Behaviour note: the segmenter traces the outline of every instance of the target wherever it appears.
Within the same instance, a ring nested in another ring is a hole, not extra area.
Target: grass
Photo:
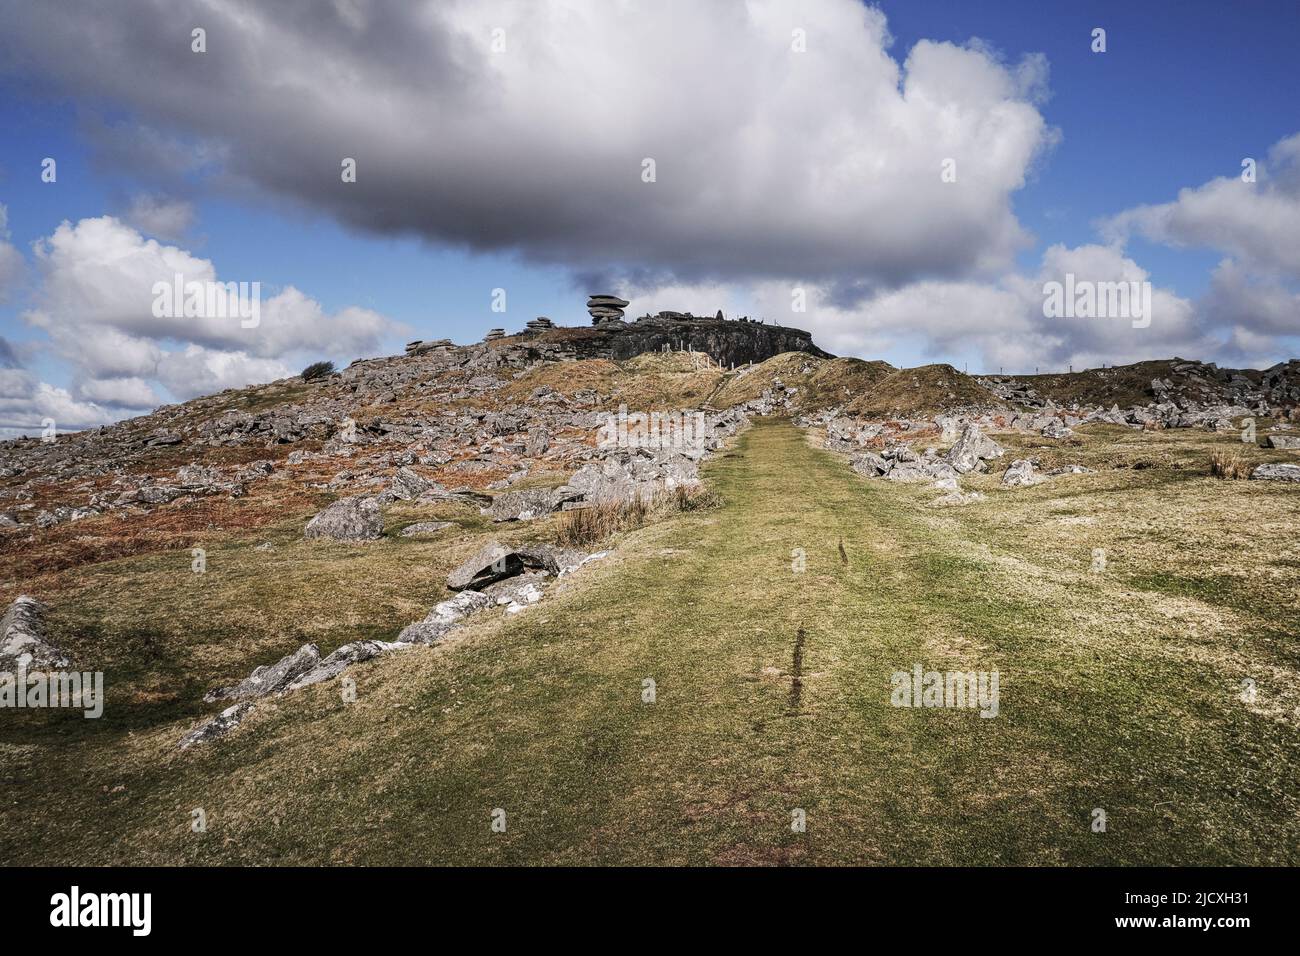
[[[1217,450],[1211,455],[1210,464],[1210,473],[1217,478],[1232,480],[1239,480],[1248,479],[1250,474],[1250,467],[1241,454],[1234,451]]]
[[[145,863],[1292,864],[1300,858],[1300,749],[1293,597],[1300,582],[1300,508],[1293,488],[1214,481],[1203,469],[1210,436],[1084,434],[1080,445],[1041,453],[1079,459],[1097,471],[1004,492],[993,475],[963,481],[990,498],[964,509],[929,509],[930,489],[863,480],[787,423],[760,421],[705,472],[719,504],[616,533],[614,555],[558,583],[542,604],[508,620],[489,611],[444,646],[398,653],[357,668],[358,702],[346,705],[332,684],[264,704],[226,741],[181,753],[174,748],[208,679],[230,680],[310,636],[326,646],[354,636],[379,636],[422,614],[441,594],[440,575],[490,530],[469,513],[439,513],[462,524],[450,543],[388,539],[360,548],[301,542],[297,524],[213,549],[204,583],[138,556],[96,567],[55,603],[61,638],[82,635],[78,657],[108,659],[109,707],[101,722],[48,714],[1,725],[0,857],[11,862]],[[1001,716],[987,721],[973,712],[889,707],[890,674],[913,667],[1000,671]],[[114,693],[154,686],[176,699],[124,702]],[[208,833],[189,832],[190,810],[207,810]],[[1090,832],[1091,812],[1106,809],[1108,832]],[[490,812],[506,809],[507,832],[491,833]],[[790,832],[794,808],[807,811],[807,833]],[[1241,701],[1242,678],[1258,682],[1258,700]],[[1106,550],[1107,571],[1089,571],[1093,549]],[[1141,457],[1153,467],[1136,471],[1122,463]],[[510,532],[555,534],[554,524]],[[250,551],[265,536],[277,550]]]

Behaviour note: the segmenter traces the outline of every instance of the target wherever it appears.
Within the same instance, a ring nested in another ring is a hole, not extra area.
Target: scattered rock
[[[357,495],[339,499],[320,512],[307,524],[304,534],[305,538],[326,538],[345,541],[375,540],[381,537],[383,532],[383,522],[378,503],[374,498]]]
[[[581,495],[575,490],[537,488],[533,489],[503,492],[495,497],[488,511],[494,522],[518,520],[530,520],[547,515],[558,509],[564,502],[578,499]]]
[[[253,703],[245,701],[234,705],[221,712],[220,714],[205,721],[184,736],[179,743],[180,749],[184,750],[196,744],[207,743],[223,736],[238,726],[253,708]]]
[[[1041,431],[1041,436],[1052,439],[1063,439],[1071,437],[1074,432],[1059,419],[1053,419],[1053,421],[1047,424]]]
[[[1262,464],[1255,468],[1249,477],[1253,480],[1263,480],[1293,482],[1300,482],[1300,465],[1288,464]]]

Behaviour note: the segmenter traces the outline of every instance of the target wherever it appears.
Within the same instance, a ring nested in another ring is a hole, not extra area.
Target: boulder
[[[309,643],[272,665],[259,666],[244,681],[230,687],[214,690],[205,695],[204,700],[209,703],[224,699],[240,701],[260,698],[283,689],[305,673],[320,663],[320,655],[316,644]]]
[[[1267,440],[1269,447],[1279,449],[1300,449],[1300,436],[1270,435]]]
[[[473,589],[479,590],[495,581],[522,573],[524,569],[524,561],[515,551],[494,540],[487,543],[476,553],[449,574],[446,585],[453,590]]]
[[[374,498],[357,495],[339,499],[320,512],[307,524],[304,534],[305,538],[326,538],[345,541],[359,541],[379,539],[383,532],[383,522],[378,503]]]
[[[206,743],[223,736],[238,726],[252,709],[254,704],[246,701],[234,705],[221,712],[220,714],[205,721],[181,739],[179,745],[180,749],[184,750],[196,744]]]
[[[393,500],[413,500],[427,494],[441,492],[445,490],[433,482],[426,479],[408,467],[402,467],[397,471],[383,495]]]
[[[1253,480],[1264,480],[1294,482],[1300,482],[1300,465],[1288,464],[1262,464],[1255,468],[1249,477]]]
[[[563,491],[558,489],[536,488],[504,492],[496,496],[488,510],[494,522],[517,520],[530,520],[547,515],[558,509],[564,501],[573,500],[579,497],[579,493],[573,490]]]
[[[982,462],[1000,457],[1004,454],[1004,449],[986,436],[973,424],[968,424],[963,430],[961,436],[948,452],[944,459],[958,472],[964,473],[981,468]]]
[[[527,568],[544,570],[557,576],[575,570],[585,562],[588,556],[582,551],[541,543],[534,543],[518,547],[517,553]]]
[[[47,641],[44,618],[46,606],[30,596],[20,595],[9,607],[0,622],[0,671],[14,671],[21,667],[29,671],[59,669],[69,666],[69,661],[61,651]]]

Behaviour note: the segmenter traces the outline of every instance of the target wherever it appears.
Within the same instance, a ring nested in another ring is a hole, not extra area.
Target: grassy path
[[[936,517],[913,489],[864,481],[786,422],[760,422],[707,470],[725,505],[642,529],[538,607],[508,622],[478,622],[451,646],[384,658],[359,673],[358,702],[345,706],[333,688],[316,688],[270,706],[227,742],[204,753],[174,754],[174,727],[91,760],[86,774],[92,793],[121,781],[131,800],[67,795],[61,820],[95,819],[95,832],[61,837],[60,847],[106,862],[672,863],[846,863],[899,864],[1297,862],[1300,741],[1294,728],[1237,705],[1213,655],[1170,654],[1162,638],[1170,623],[1119,585],[1040,567],[963,533],[962,517]],[[984,720],[973,710],[891,708],[890,674],[916,665],[935,670],[999,671],[1000,714]],[[187,830],[193,806],[203,806],[214,823],[201,839]],[[1107,832],[1091,831],[1093,808],[1106,810]],[[493,808],[505,810],[505,833],[490,830]],[[790,829],[794,810],[806,813],[806,833]],[[642,700],[647,679],[654,681],[655,702]]]

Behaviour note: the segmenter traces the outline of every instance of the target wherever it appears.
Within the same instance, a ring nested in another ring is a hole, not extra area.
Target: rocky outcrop
[[[760,362],[784,352],[804,352],[822,358],[833,357],[813,344],[811,333],[800,329],[750,322],[690,316],[675,319],[655,316],[638,319],[635,323],[609,322],[581,330],[561,329],[538,333],[527,341],[528,346],[536,349],[550,342],[563,342],[574,359],[602,358],[619,361],[647,352],[691,350],[704,353],[726,366]]]
[[[235,685],[209,692],[204,698],[205,702],[212,703],[223,699],[239,701],[256,699],[282,690],[322,662],[316,644],[308,643],[276,663],[256,668],[249,677]]]
[[[15,671],[20,667],[29,671],[57,669],[67,667],[69,662],[66,656],[48,641],[44,618],[46,606],[30,596],[23,595],[15,599],[0,620],[0,671]]]
[[[441,602],[422,620],[409,625],[402,630],[397,639],[398,643],[409,643],[432,644],[442,639],[454,626],[476,611],[488,606],[493,601],[486,595],[476,590],[463,590],[451,599]]]
[[[362,640],[343,645],[294,680],[282,690],[287,693],[318,683],[335,678],[351,665],[369,660],[391,650],[404,646],[400,643],[371,640]]]

